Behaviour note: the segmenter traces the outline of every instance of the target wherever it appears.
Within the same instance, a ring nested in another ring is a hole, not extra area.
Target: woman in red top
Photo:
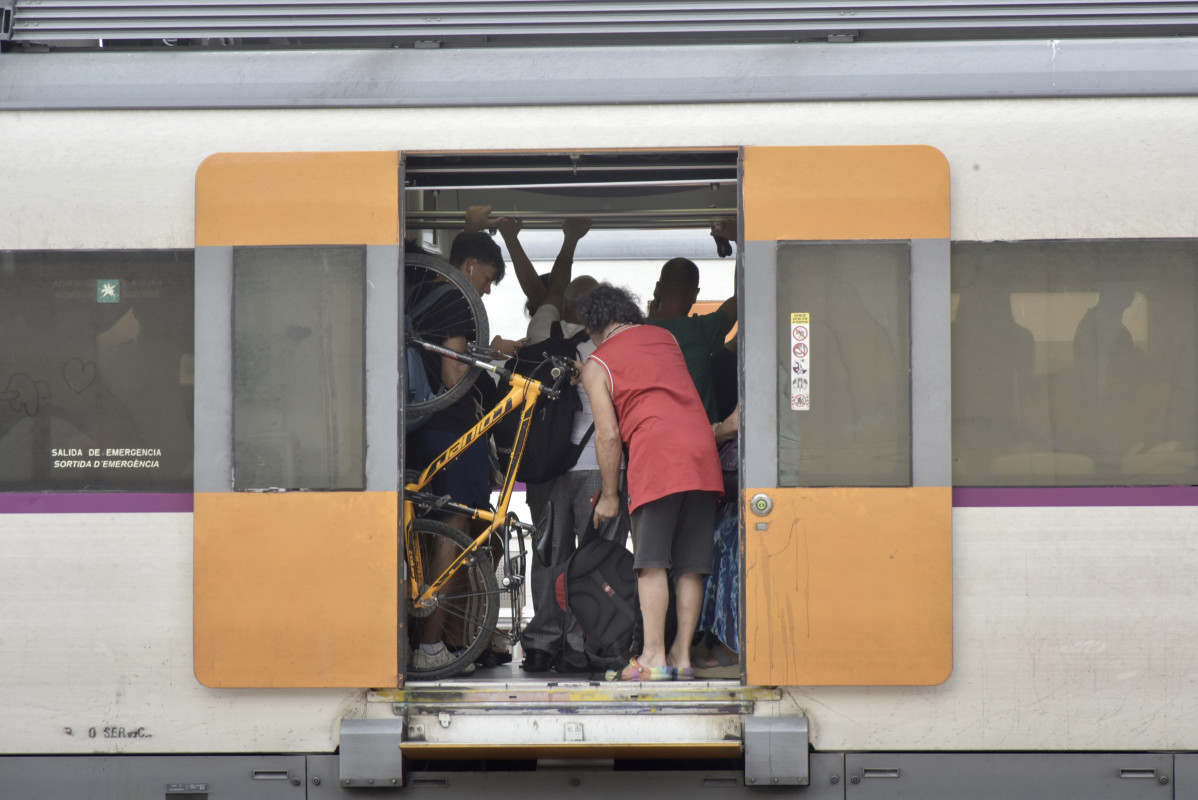
[[[644,626],[644,648],[621,673],[609,672],[609,678],[627,680],[666,680],[693,676],[689,652],[701,605],[704,576],[711,571],[715,504],[724,487],[712,428],[675,338],[664,329],[644,325],[635,299],[625,290],[603,283],[576,305],[597,348],[583,368],[583,382],[594,412],[596,452],[602,479],[602,490],[594,511],[597,525],[619,514],[618,486],[622,444],[628,445],[628,483],[639,597]],[[669,569],[675,575],[677,636],[667,652],[665,640]]]

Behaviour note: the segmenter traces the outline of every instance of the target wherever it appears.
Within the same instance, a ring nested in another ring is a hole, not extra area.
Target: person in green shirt
[[[688,370],[695,384],[710,421],[715,422],[719,419],[717,411],[715,390],[710,365],[711,355],[720,348],[737,320],[737,302],[735,294],[729,298],[715,311],[708,314],[691,316],[689,313],[699,294],[699,268],[687,258],[674,258],[664,264],[657,282],[646,322],[664,328],[674,335],[683,353]]]

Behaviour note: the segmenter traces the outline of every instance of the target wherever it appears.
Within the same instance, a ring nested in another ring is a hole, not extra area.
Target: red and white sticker
[[[791,409],[798,411],[810,409],[810,353],[811,349],[810,332],[810,313],[796,312],[791,314],[791,360],[790,383]]]

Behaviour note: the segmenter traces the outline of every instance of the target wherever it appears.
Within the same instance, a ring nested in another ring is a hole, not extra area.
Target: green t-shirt
[[[667,319],[646,319],[647,323],[662,327],[674,335],[683,353],[688,370],[694,382],[710,421],[718,421],[716,400],[710,364],[711,355],[723,344],[727,335],[734,324],[723,311],[718,309],[706,315],[680,316]]]

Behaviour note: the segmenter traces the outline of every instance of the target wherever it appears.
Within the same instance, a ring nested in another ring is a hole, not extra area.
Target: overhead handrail
[[[737,215],[736,208],[708,208],[704,209],[653,209],[617,211],[491,211],[491,217],[506,217],[521,220],[525,229],[557,229],[567,218],[589,218],[592,222],[591,228],[617,229],[638,228],[658,229],[706,227],[717,220]],[[407,229],[461,229],[464,225],[465,211],[429,211],[413,210],[404,215]]]

